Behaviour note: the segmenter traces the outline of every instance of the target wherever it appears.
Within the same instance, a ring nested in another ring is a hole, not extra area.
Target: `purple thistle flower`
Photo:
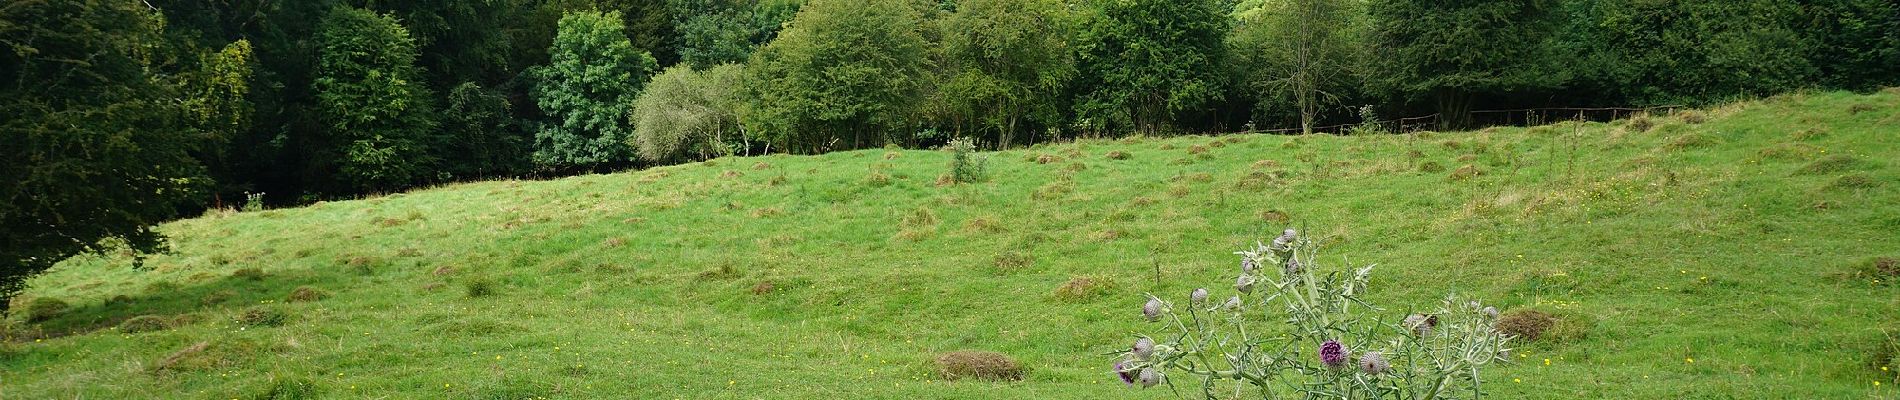
[[[1348,358],[1344,347],[1338,342],[1334,340],[1326,340],[1320,347],[1320,358],[1323,364],[1329,368],[1334,369],[1338,369],[1344,367],[1347,363]]]
[[[1154,386],[1160,382],[1160,374],[1154,368],[1143,368],[1139,373],[1138,380],[1144,389],[1150,387]]]
[[[1204,304],[1209,294],[1208,290],[1205,288],[1197,288],[1191,293],[1190,298],[1192,304]]]
[[[1235,286],[1236,290],[1244,294],[1250,294],[1252,290],[1254,282],[1250,276],[1244,275],[1238,277]]]
[[[1159,321],[1161,317],[1161,313],[1163,305],[1159,299],[1151,298],[1142,308],[1143,314],[1146,319],[1151,322]]]
[[[1251,258],[1244,256],[1243,257],[1240,263],[1243,274],[1249,274],[1253,272],[1257,267],[1256,262]]]
[[[1134,343],[1131,353],[1138,360],[1145,361],[1149,359],[1154,352],[1154,343],[1151,339],[1144,337]]]
[[[1136,378],[1136,371],[1125,369],[1125,364],[1122,362],[1117,362],[1114,366],[1114,373],[1124,382],[1125,386],[1132,385]]]
[[[1297,240],[1297,232],[1293,229],[1286,229],[1281,236],[1278,237],[1273,240],[1272,250],[1277,251],[1286,251],[1291,249],[1291,245]]]
[[[1284,265],[1284,271],[1286,275],[1290,276],[1298,274],[1303,271],[1303,266],[1297,259],[1289,258]]]
[[[1359,358],[1358,364],[1362,371],[1370,375],[1380,375],[1390,370],[1390,365],[1381,352],[1367,352]]]

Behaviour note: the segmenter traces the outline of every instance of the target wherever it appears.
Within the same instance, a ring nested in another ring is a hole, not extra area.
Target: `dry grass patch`
[[[1453,171],[1448,178],[1451,180],[1465,180],[1477,177],[1483,175],[1483,171],[1470,164],[1466,164]]]
[[[319,289],[309,286],[301,286],[292,290],[287,297],[287,301],[292,302],[307,302],[318,301],[328,297],[328,293]]]
[[[963,229],[968,232],[983,233],[998,233],[1007,232],[1008,230],[1001,222],[994,217],[990,216],[978,216],[965,221]]]
[[[1075,276],[1054,290],[1053,295],[1058,299],[1071,301],[1084,300],[1108,294],[1116,287],[1115,281],[1107,278],[1080,276]]]
[[[960,350],[941,354],[935,359],[941,378],[947,380],[972,379],[994,381],[1017,381],[1022,379],[1024,375],[1023,367],[1013,358],[998,352],[971,350]]]
[[[1108,159],[1115,160],[1126,160],[1131,158],[1131,154],[1125,151],[1115,150],[1106,153],[1104,157]]]
[[[1534,341],[1555,325],[1556,321],[1555,317],[1538,310],[1514,310],[1501,315],[1496,323],[1496,329],[1500,332],[1507,334],[1525,341]]]

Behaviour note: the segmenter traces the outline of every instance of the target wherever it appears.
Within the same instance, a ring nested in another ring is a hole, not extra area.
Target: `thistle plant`
[[[1126,384],[1149,387],[1164,383],[1178,393],[1185,387],[1194,388],[1207,398],[1252,397],[1322,399],[1423,399],[1480,398],[1483,393],[1482,369],[1491,363],[1507,361],[1509,336],[1494,330],[1495,308],[1450,296],[1430,311],[1399,314],[1369,304],[1363,299],[1373,265],[1332,269],[1318,259],[1318,245],[1290,228],[1272,242],[1234,253],[1242,258],[1234,296],[1219,304],[1210,303],[1206,288],[1194,290],[1182,305],[1149,294],[1142,310],[1144,320],[1163,325],[1166,333],[1139,337],[1128,350],[1116,352],[1113,373]]]

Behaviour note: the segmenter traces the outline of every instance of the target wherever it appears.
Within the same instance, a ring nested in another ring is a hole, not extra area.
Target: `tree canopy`
[[[566,14],[560,21],[558,33],[553,44],[550,63],[534,72],[537,82],[536,101],[554,120],[536,133],[534,157],[537,163],[557,168],[592,167],[633,162],[633,149],[630,145],[632,126],[628,110],[657,63],[652,56],[637,50],[622,34],[621,16],[616,12],[583,11]]]
[[[28,278],[73,255],[125,247],[138,252],[161,251],[163,240],[150,226],[176,215],[179,207],[195,201],[211,186],[204,169],[190,154],[208,143],[199,127],[230,123],[220,100],[241,96],[242,87],[206,83],[195,94],[165,71],[178,72],[157,61],[180,55],[160,53],[148,45],[160,40],[162,20],[139,4],[107,0],[22,0],[0,8],[0,117],[0,167],[0,253],[0,300],[12,296]],[[242,72],[214,78],[240,78]]]

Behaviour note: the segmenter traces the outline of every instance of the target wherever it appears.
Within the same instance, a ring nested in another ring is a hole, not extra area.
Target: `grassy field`
[[[1067,399],[1172,398],[1166,390],[1129,390],[1109,374],[1110,355],[1138,334],[1163,332],[1138,317],[1144,291],[1179,299],[1202,285],[1225,297],[1238,266],[1232,252],[1294,225],[1327,242],[1329,255],[1378,265],[1370,290],[1394,318],[1454,292],[1512,309],[1540,309],[1562,317],[1560,333],[1521,346],[1519,362],[1487,370],[1490,393],[1501,398],[1895,398],[1897,365],[1878,360],[1900,333],[1900,290],[1874,260],[1900,256],[1900,89],[1875,94],[1807,93],[1631,121],[1404,135],[1175,137],[1088,141],[990,153],[988,182],[940,186],[950,155],[940,151],[884,150],[725,159],[649,170],[542,181],[482,182],[291,209],[216,213],[163,225],[175,249],[135,270],[126,256],[75,258],[34,280],[7,322],[0,352],[0,398],[1016,398]],[[1029,371],[1020,382],[943,381],[932,359],[959,349],[995,350],[1016,357]],[[22,310],[39,298],[65,301],[71,309],[31,323]]]

